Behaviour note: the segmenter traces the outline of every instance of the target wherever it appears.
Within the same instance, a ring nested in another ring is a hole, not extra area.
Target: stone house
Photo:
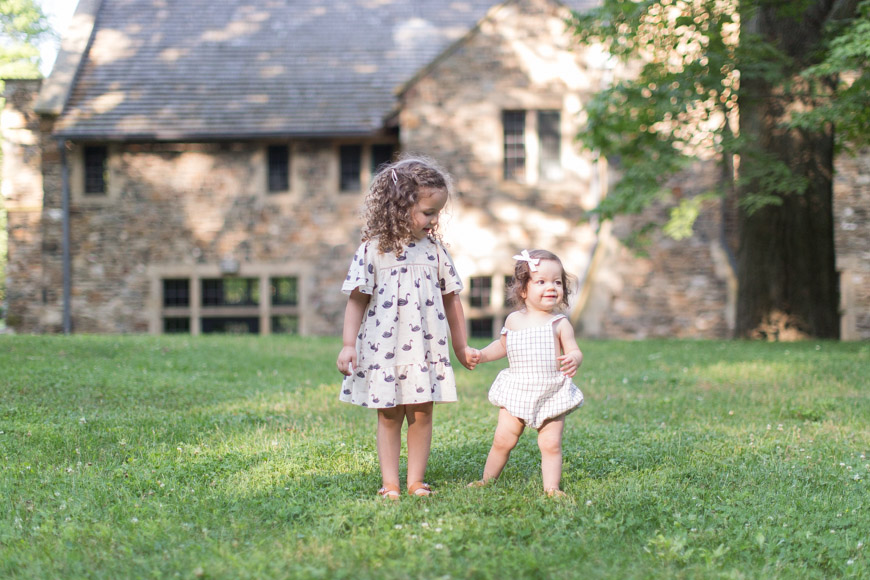
[[[3,192],[10,230],[7,275],[8,324],[18,332],[159,333],[232,332],[326,334],[340,333],[345,300],[339,289],[360,234],[359,211],[369,179],[378,166],[402,151],[436,158],[455,178],[455,190],[448,208],[443,233],[467,286],[462,296],[472,336],[493,336],[508,311],[503,292],[518,249],[544,247],[558,253],[580,284],[570,312],[581,336],[623,338],[668,337],[724,338],[730,336],[734,295],[733,273],[716,202],[703,213],[692,238],[678,242],[659,237],[645,257],[636,256],[619,243],[645,218],[623,218],[600,226],[583,219],[605,194],[614,171],[577,148],[573,139],[582,126],[584,102],[618,73],[595,47],[577,47],[563,25],[568,8],[583,10],[596,0],[337,1],[197,0],[168,4],[154,0],[81,0],[53,71],[46,81],[7,81],[3,117]],[[853,225],[838,232],[844,276],[844,338],[870,338],[867,209],[870,205],[865,157],[846,161],[838,187],[838,220]],[[701,164],[674,187],[683,196],[701,192],[718,178],[714,166]],[[666,205],[650,210],[652,218],[667,211]]]

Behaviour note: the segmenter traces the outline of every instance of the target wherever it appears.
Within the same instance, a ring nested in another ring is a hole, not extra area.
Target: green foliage
[[[749,80],[760,81],[788,95],[816,91],[806,97],[815,104],[796,116],[792,126],[809,129],[833,122],[841,138],[850,145],[866,144],[870,133],[870,111],[866,96],[870,87],[870,0],[862,0],[857,17],[847,13],[831,25],[828,41],[821,46],[807,45],[800,59],[789,55],[777,45],[738,27],[738,22],[748,22],[758,10],[774,11],[778,18],[802,19],[817,2],[810,0],[783,2],[779,0],[750,0],[738,3],[734,0],[604,0],[595,10],[573,16],[573,30],[579,44],[600,43],[607,53],[629,64],[638,74],[600,92],[587,107],[588,124],[578,137],[583,146],[610,159],[618,159],[622,175],[612,194],[596,211],[606,218],[622,213],[638,213],[661,196],[663,183],[689,163],[702,156],[732,156],[759,161],[735,185],[753,184],[753,189],[740,204],[751,212],[767,205],[781,205],[783,196],[801,194],[808,184],[774,155],[732,135],[742,84]],[[672,235],[682,236],[691,230],[692,205],[685,202],[672,213],[672,221],[663,228]],[[840,82],[832,93],[830,80],[838,78]]]
[[[586,361],[577,379],[587,403],[565,421],[563,487],[570,497],[554,501],[541,494],[540,457],[533,431],[524,434],[499,482],[484,488],[465,487],[480,476],[498,413],[487,399],[487,389],[505,361],[470,372],[457,368],[460,402],[436,406],[432,455],[427,476],[439,493],[425,501],[407,497],[387,506],[374,496],[379,485],[374,412],[338,402],[337,338],[286,337],[0,336],[0,576],[4,578],[379,578],[861,578],[870,575],[867,528],[870,434],[870,409],[865,386],[870,369],[870,346],[862,343],[634,342],[581,342]]]
[[[40,56],[37,43],[45,38],[55,34],[50,27],[46,16],[36,0],[0,0],[0,78],[34,78],[39,76]]]
[[[870,94],[870,0],[864,0],[858,4],[858,16],[850,21],[833,23],[830,29],[828,49],[823,61],[806,69],[802,76],[807,80],[834,79],[836,90],[831,97],[812,110],[796,114],[791,126],[809,129],[833,122],[839,134],[838,146],[845,151],[855,152],[870,143],[870,106],[867,99]]]

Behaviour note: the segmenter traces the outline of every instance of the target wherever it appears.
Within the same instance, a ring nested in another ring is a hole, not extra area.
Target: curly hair
[[[523,296],[526,292],[527,286],[531,278],[531,272],[529,263],[523,260],[518,260],[515,266],[515,270],[513,278],[507,290],[507,296],[509,303],[518,307],[523,305],[525,301]],[[540,249],[529,251],[529,255],[532,259],[549,260],[555,261],[559,266],[561,270],[561,279],[564,291],[561,304],[566,307],[569,305],[569,296],[572,292],[572,287],[576,279],[575,277],[567,273],[559,257],[549,251]]]
[[[362,240],[367,241],[377,238],[379,252],[401,254],[404,245],[413,240],[411,228],[411,210],[419,200],[421,188],[444,189],[449,195],[453,185],[449,174],[436,163],[428,158],[416,156],[403,158],[393,163],[383,166],[375,176],[365,199],[363,216],[365,223],[362,233]],[[440,240],[440,235],[435,227],[430,235],[433,239]]]

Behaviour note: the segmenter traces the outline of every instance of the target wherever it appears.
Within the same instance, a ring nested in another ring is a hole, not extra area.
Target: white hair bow
[[[524,249],[520,255],[514,255],[513,258],[518,261],[523,261],[528,262],[529,266],[531,272],[537,272],[537,266],[540,262],[540,258],[531,258],[528,250]]]

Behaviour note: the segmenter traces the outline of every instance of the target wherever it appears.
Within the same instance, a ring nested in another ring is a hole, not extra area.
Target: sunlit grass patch
[[[543,496],[535,431],[524,434],[500,480],[482,489],[465,487],[480,476],[496,423],[497,410],[487,401],[487,390],[504,361],[469,372],[457,367],[459,403],[436,406],[432,452],[427,477],[439,493],[425,501],[405,496],[395,505],[374,497],[380,481],[375,442],[375,413],[338,402],[337,339],[285,337],[4,337],[0,338],[0,544],[0,577],[424,578],[582,577],[595,578],[858,578],[870,575],[866,553],[870,436],[870,408],[865,377],[870,376],[870,346],[862,343],[628,342],[581,342],[586,361],[576,379],[587,403],[565,420],[563,487],[570,497],[555,501]]]

